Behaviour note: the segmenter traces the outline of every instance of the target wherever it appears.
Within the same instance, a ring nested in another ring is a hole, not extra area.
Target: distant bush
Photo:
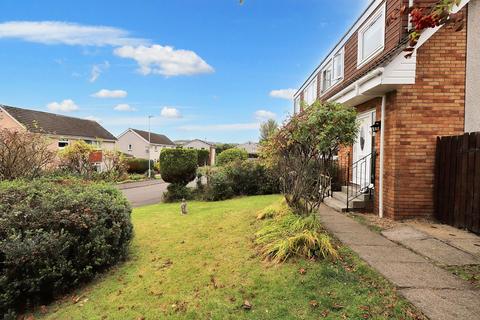
[[[82,140],[79,140],[69,145],[59,152],[60,161],[60,169],[75,175],[81,176],[89,179],[92,178],[94,172],[96,172],[96,168],[93,162],[90,161],[90,156],[96,149],[91,145]]]
[[[160,172],[163,180],[172,184],[164,195],[164,198],[172,201],[181,200],[186,189],[185,188],[187,184],[195,179],[197,168],[197,154],[196,150],[190,149],[169,149],[163,150],[160,156]]]
[[[274,173],[259,162],[246,160],[244,161],[234,161],[220,167],[206,167],[207,170],[201,170],[200,173],[205,175],[207,184],[204,188],[205,192],[204,199],[210,201],[214,201],[227,199],[234,196],[272,194],[279,192],[279,182]]]
[[[82,180],[69,179],[52,181],[40,180],[30,182],[22,181],[0,182],[0,314],[9,314],[26,306],[49,303],[55,296],[66,292],[93,278],[97,274],[127,257],[129,244],[133,236],[133,229],[130,219],[131,209],[127,201],[116,188],[102,184],[88,183]]]
[[[239,160],[244,160],[248,159],[248,154],[244,149],[232,148],[224,151],[220,153],[217,157],[217,164],[221,166],[234,161]]]
[[[209,150],[202,149],[198,149],[200,150],[197,150],[197,162],[199,167],[208,165],[209,164],[209,160],[210,154]]]
[[[131,174],[132,173],[143,174],[148,171],[148,164],[149,160],[147,159],[133,158],[128,158],[130,159],[126,160],[127,166],[127,172]],[[154,167],[154,161],[150,159],[151,163],[150,163],[152,170]]]
[[[56,153],[49,148],[50,140],[41,134],[24,131],[16,131],[8,129],[0,129],[0,180],[10,180],[20,178],[25,178],[30,179],[40,176],[47,167],[52,164]]]
[[[228,177],[226,173],[222,170],[214,172],[210,175],[208,179],[208,183],[205,189],[204,199],[208,201],[216,201],[225,200],[233,197],[235,194],[232,187],[232,181]]]
[[[272,194],[279,192],[279,184],[273,172],[257,161],[233,161],[223,167],[228,178],[232,183],[233,192],[237,195],[249,195]]]

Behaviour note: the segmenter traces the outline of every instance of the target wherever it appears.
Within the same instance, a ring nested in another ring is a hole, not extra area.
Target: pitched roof
[[[259,145],[258,143],[252,142],[246,142],[248,143],[240,144],[236,148],[243,149],[248,152],[246,153],[252,154],[256,154],[258,153]]]
[[[168,137],[164,135],[151,132],[150,135],[150,141],[152,144],[169,145],[175,145],[175,143],[171,141]],[[149,142],[149,133],[146,131],[135,129],[130,129],[139,135],[144,139]]]
[[[77,118],[39,111],[25,109],[2,105],[0,105],[5,111],[32,132],[45,133],[49,134],[70,136],[92,138],[96,139],[117,140],[112,134],[95,121]]]

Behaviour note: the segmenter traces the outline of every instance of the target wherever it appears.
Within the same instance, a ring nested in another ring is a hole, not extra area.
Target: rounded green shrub
[[[23,181],[0,182],[0,314],[11,314],[28,306],[48,303],[56,296],[66,292],[93,278],[99,273],[127,257],[129,244],[133,236],[133,227],[130,219],[131,209],[129,204],[117,188],[103,184],[86,183],[79,180],[72,179],[52,181],[40,180],[31,182]]]
[[[248,154],[245,150],[236,148],[232,148],[224,151],[220,153],[217,157],[217,164],[220,165],[224,165],[231,162],[238,160],[244,160],[248,159]]]
[[[160,155],[160,172],[163,180],[167,182],[175,184],[186,185],[195,179],[197,167],[197,154],[196,150],[190,149],[182,149],[179,148],[175,149],[164,149]]]

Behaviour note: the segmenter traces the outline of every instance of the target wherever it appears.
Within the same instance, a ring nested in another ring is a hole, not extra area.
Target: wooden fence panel
[[[434,201],[436,218],[441,222],[461,228],[465,228],[476,233],[480,233],[480,132],[476,132],[459,136],[441,137],[437,138],[434,189],[435,197]]]

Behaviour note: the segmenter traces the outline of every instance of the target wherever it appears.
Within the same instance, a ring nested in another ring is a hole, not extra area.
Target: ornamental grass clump
[[[296,257],[311,259],[337,259],[339,255],[328,234],[323,231],[320,223],[317,217],[313,215],[306,217],[299,216],[288,210],[287,212],[277,209],[272,219],[266,221],[264,225],[256,234],[256,238],[255,243],[259,246],[261,255],[267,260],[276,263],[281,263],[291,258]],[[269,213],[275,210],[272,206],[265,211]]]

